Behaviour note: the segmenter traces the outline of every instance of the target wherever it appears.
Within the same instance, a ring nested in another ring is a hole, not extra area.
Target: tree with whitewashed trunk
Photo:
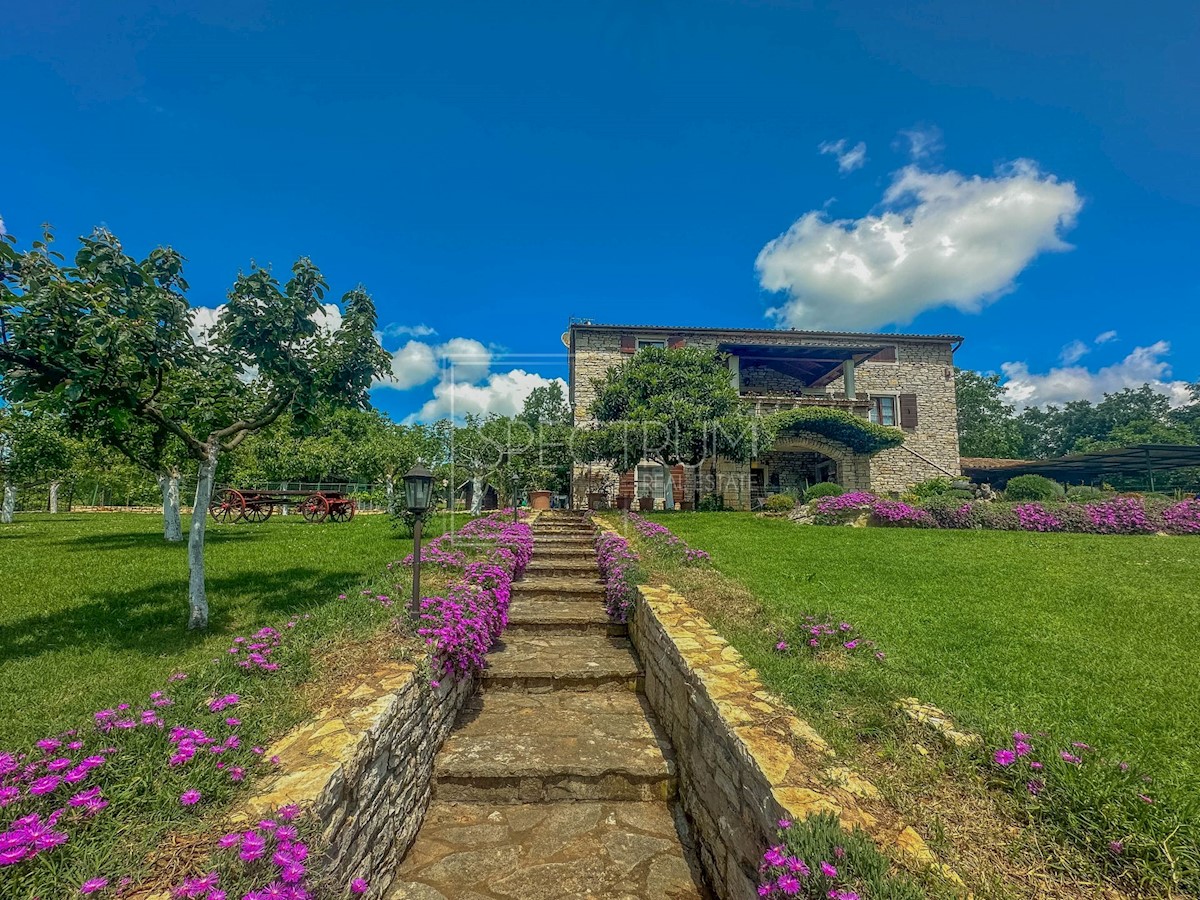
[[[169,433],[197,468],[197,486],[189,533],[189,628],[205,628],[208,621],[204,552],[207,517],[219,458],[288,411],[299,415],[324,403],[363,407],[373,378],[387,369],[390,360],[375,337],[376,309],[362,287],[342,296],[342,322],[335,331],[317,325],[327,285],[317,267],[305,257],[295,263],[286,285],[257,265],[237,276],[213,332],[194,337],[182,256],[171,248],[158,248],[140,261],[126,254],[115,236],[102,228],[83,238],[71,264],[52,251],[49,231],[22,253],[11,239],[0,241],[0,397],[65,411],[73,422],[109,421],[102,434],[132,434],[142,428]]]
[[[23,405],[7,405],[0,408],[0,524],[12,524],[15,511],[17,488],[20,483],[38,482],[54,478],[71,466],[71,447],[60,418],[40,412],[37,408]]]

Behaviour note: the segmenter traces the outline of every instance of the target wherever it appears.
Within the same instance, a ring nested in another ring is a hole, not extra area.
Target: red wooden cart
[[[216,522],[263,522],[270,518],[276,506],[293,504],[307,522],[322,522],[328,520],[336,522],[347,522],[353,519],[357,508],[356,501],[343,492],[331,491],[267,491],[224,488],[216,492],[208,510]]]

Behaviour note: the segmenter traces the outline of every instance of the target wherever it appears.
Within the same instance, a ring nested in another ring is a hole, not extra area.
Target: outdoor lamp
[[[418,461],[403,477],[406,505],[409,512],[419,515],[425,512],[429,507],[432,494],[433,473]]]
[[[403,478],[404,484],[406,508],[414,515],[413,532],[414,543],[413,556],[413,582],[410,612],[415,616],[419,614],[420,598],[421,535],[424,515],[429,507],[432,493],[433,473],[418,461]]]

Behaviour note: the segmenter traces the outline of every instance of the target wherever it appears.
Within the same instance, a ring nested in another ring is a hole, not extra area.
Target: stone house
[[[903,445],[866,455],[815,433],[789,433],[768,449],[760,449],[751,463],[738,464],[722,459],[707,461],[691,472],[678,465],[670,472],[648,460],[619,476],[600,466],[576,465],[573,480],[573,502],[584,506],[587,490],[605,484],[610,495],[629,497],[655,496],[657,508],[692,499],[698,480],[701,494],[721,493],[727,506],[749,510],[773,493],[796,492],[819,481],[836,481],[849,489],[866,489],[883,495],[898,494],[913,484],[933,477],[956,477],[960,474],[953,355],[962,340],[960,336],[611,325],[574,321],[564,339],[569,349],[569,392],[577,426],[588,424],[595,379],[643,348],[703,347],[726,355],[732,381],[745,401],[761,415],[808,405],[839,409],[876,423],[900,428],[906,436]]]

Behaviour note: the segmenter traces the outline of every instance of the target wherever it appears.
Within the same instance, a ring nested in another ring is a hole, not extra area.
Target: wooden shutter
[[[906,428],[915,428],[918,424],[917,395],[913,394],[899,394],[899,406],[900,426]]]
[[[626,354],[632,354],[636,352],[636,337],[632,334],[620,334],[620,352]]]
[[[684,347],[686,343],[686,341],[683,335],[671,335],[668,340],[667,345],[670,349],[680,349]]]
[[[671,475],[672,495],[674,503],[678,504],[682,499],[687,499],[685,492],[685,470],[683,464],[675,464],[671,470]]]
[[[633,498],[635,494],[635,472],[631,470],[620,474],[619,481],[618,495],[622,497]]]
[[[897,361],[897,349],[894,345],[884,348],[869,358],[871,362],[884,362],[893,363]]]

